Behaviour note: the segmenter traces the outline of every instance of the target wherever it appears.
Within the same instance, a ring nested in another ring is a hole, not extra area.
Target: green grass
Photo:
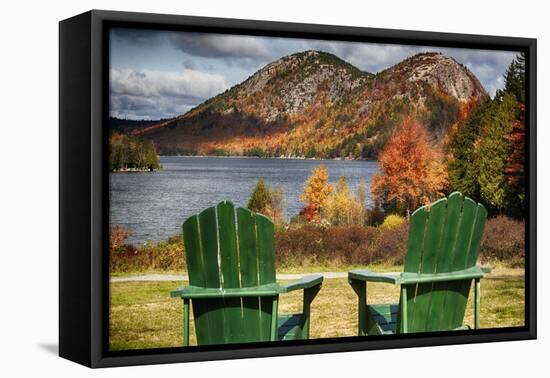
[[[169,292],[185,282],[123,282],[111,283],[110,334],[110,346],[112,350],[137,349],[182,346],[182,305],[180,299],[169,297]],[[481,291],[481,328],[492,328],[524,325],[524,269],[497,267],[482,282]],[[312,305],[311,338],[341,337],[357,335],[357,298],[350,286],[345,279],[325,279],[321,290]],[[390,284],[369,284],[368,293],[369,303],[397,302],[399,295],[398,288]],[[280,313],[296,312],[301,309],[302,297],[300,291],[280,296]],[[465,319],[466,324],[473,325],[473,293],[469,301]],[[401,267],[377,266],[376,271],[400,271]],[[193,322],[191,322],[191,345],[195,345]],[[312,267],[306,271],[320,271],[319,267]]]

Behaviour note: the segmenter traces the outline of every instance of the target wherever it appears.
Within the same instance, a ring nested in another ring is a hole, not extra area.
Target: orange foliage
[[[373,178],[371,190],[375,199],[380,204],[387,204],[394,203],[399,211],[408,211],[413,210],[419,206],[430,202],[439,196],[447,183],[447,173],[444,165],[441,161],[442,157],[441,153],[430,144],[428,133],[425,128],[412,117],[405,117],[400,125],[396,130],[379,156],[379,164],[382,172]]]
[[[332,191],[332,188],[328,181],[328,171],[326,165],[321,165],[321,166],[314,168],[311,175],[307,180],[302,194],[299,199],[304,202],[305,202],[306,206],[303,213],[307,220],[311,222],[317,219],[320,210],[324,208]]]

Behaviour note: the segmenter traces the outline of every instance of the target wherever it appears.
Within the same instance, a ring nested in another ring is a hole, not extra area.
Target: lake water
[[[328,166],[329,178],[333,184],[342,174],[348,178],[350,188],[354,193],[359,180],[364,179],[367,185],[367,201],[371,201],[368,194],[372,177],[378,170],[377,162],[369,161],[274,159],[245,158],[187,157],[161,157],[162,170],[156,172],[110,173],[110,226],[121,225],[129,230],[128,242],[136,245],[149,241],[159,241],[178,234],[182,223],[188,217],[206,208],[226,199],[239,206],[246,206],[251,192],[258,178],[263,177],[268,184],[283,188],[286,201],[286,214],[288,218],[297,214],[303,206],[299,198],[303,190],[304,184],[312,169],[322,164]]]

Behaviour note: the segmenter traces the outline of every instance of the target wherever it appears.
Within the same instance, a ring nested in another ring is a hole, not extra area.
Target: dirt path
[[[110,279],[110,282],[124,282],[147,281],[188,281],[188,275],[160,274],[146,274],[144,275],[139,275],[120,277],[114,277]],[[322,275],[325,279],[342,278],[347,278],[347,272],[316,272],[314,273],[284,274],[277,274],[277,279],[282,280],[296,280],[301,278],[305,276],[319,274],[317,275]]]

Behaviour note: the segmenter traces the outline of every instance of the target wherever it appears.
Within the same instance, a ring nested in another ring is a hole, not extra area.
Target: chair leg
[[[303,294],[303,305],[302,318],[301,331],[302,335],[301,339],[309,339],[310,327],[310,318],[311,304],[314,299],[320,290],[320,285],[310,288],[304,289]]]
[[[183,302],[184,302],[183,312],[184,312],[183,336],[183,345],[185,346],[189,346],[189,321],[190,323],[189,314],[189,302],[190,302],[189,298],[184,298]]]
[[[358,336],[367,336],[367,285],[365,281],[351,280],[349,282],[354,290],[358,297]]]
[[[400,333],[408,333],[408,329],[407,298],[407,288],[405,285],[401,285],[401,293],[399,306],[400,308],[400,317],[401,321],[400,328]]]
[[[474,308],[475,306],[474,313],[474,328],[479,330],[480,326],[480,279],[478,278],[476,279],[475,280],[475,301]]]
[[[277,341],[278,339],[278,299],[279,299],[278,295],[274,297],[273,296],[272,305],[271,332],[270,336],[270,340],[273,341]]]

